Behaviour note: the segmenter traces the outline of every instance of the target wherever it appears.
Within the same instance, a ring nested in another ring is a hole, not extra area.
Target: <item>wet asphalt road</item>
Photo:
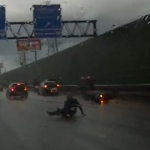
[[[54,110],[58,106],[62,107],[62,104],[56,102],[61,102],[61,103],[65,100],[65,96],[51,97],[44,97],[38,96],[33,93],[29,93],[29,98],[27,101],[15,100],[7,100],[5,97],[5,92],[2,93],[0,93],[0,150],[150,150],[150,105],[145,104],[138,102],[139,103],[131,102],[120,102],[118,105],[114,100],[109,104],[97,105],[93,105],[88,102],[80,100],[82,105],[87,106],[83,108],[88,116],[82,117],[78,111],[77,117],[70,121],[64,121],[56,117],[51,117],[46,114],[46,110]]]

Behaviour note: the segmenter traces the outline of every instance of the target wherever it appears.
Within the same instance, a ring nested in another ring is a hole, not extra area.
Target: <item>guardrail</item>
[[[67,91],[74,92],[78,92],[79,90],[79,86],[75,85],[60,85],[59,89],[60,89],[61,92],[69,92]],[[33,87],[33,85],[28,85],[28,89],[31,90],[33,90],[34,85]]]
[[[121,85],[96,85],[95,87],[99,90],[105,90],[116,91],[120,92],[118,91],[134,91],[138,92],[139,91],[143,91],[147,92],[150,91],[150,84],[129,84],[123,85],[119,84]]]
[[[143,91],[147,92],[150,91],[150,84],[114,84],[112,85],[95,85],[96,90],[111,91],[115,92],[126,91],[133,91],[137,92],[139,91]],[[65,91],[77,91],[79,90],[79,86],[77,85],[60,85],[60,90]],[[31,89],[33,88],[33,85],[28,85],[28,88]]]

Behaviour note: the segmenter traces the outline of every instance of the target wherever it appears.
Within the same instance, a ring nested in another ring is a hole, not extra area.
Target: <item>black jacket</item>
[[[65,101],[64,106],[64,108],[69,109],[73,108],[74,107],[78,107],[83,115],[84,113],[82,107],[78,101],[77,99],[72,98],[70,99]]]

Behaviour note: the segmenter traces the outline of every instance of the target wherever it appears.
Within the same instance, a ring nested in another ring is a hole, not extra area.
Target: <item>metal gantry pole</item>
[[[54,40],[56,51],[57,54],[58,52],[58,45],[57,38],[55,36]]]
[[[48,52],[48,57],[50,54],[50,42],[48,38],[47,39]]]
[[[37,51],[34,51],[35,57],[35,61],[37,64]]]
[[[27,65],[26,58],[26,54],[27,53],[23,52],[23,65],[21,69],[22,70],[21,73],[20,81],[21,81],[23,76],[23,79],[26,73],[26,63]]]
[[[56,53],[55,42],[54,38],[53,41],[51,45],[52,49],[53,49],[54,53]]]

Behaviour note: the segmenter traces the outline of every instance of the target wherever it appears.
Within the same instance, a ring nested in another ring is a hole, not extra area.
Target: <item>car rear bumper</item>
[[[28,96],[28,93],[26,92],[16,92],[18,93],[14,92],[12,92],[8,95],[13,96]]]
[[[48,89],[43,91],[47,94],[53,95],[59,93],[59,91],[58,90],[54,90]]]

